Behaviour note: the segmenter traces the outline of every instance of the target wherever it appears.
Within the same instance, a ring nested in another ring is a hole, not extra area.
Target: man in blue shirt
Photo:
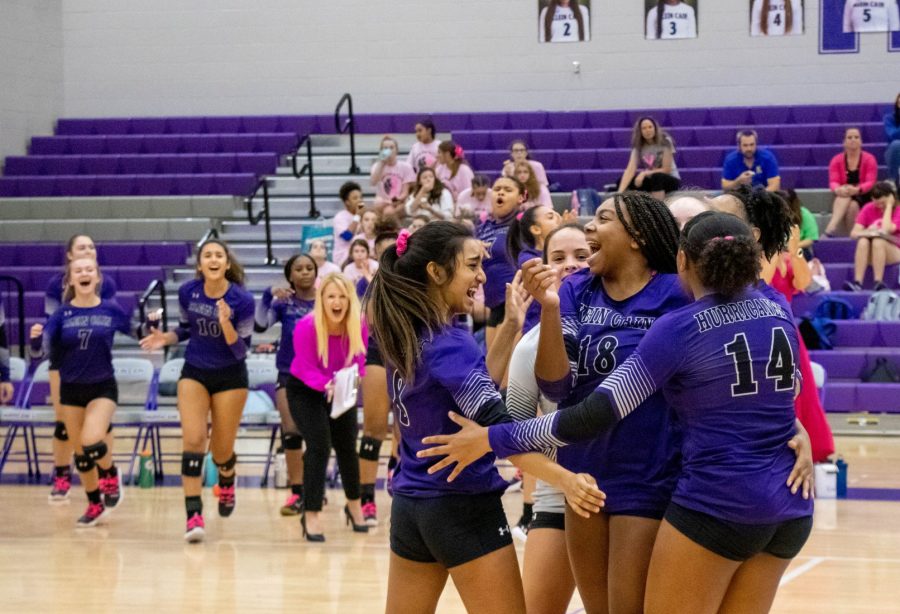
[[[734,189],[744,184],[764,187],[768,191],[778,191],[781,187],[778,163],[774,155],[768,149],[757,149],[757,133],[752,130],[744,130],[737,133],[737,140],[738,150],[727,155],[723,164],[722,189],[727,190]]]

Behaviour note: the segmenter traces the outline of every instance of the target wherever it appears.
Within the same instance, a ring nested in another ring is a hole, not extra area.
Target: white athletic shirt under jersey
[[[662,19],[663,23],[661,35],[661,39],[680,39],[697,37],[697,27],[695,9],[682,1],[676,5],[663,4],[663,14]],[[647,15],[646,24],[646,39],[656,39],[657,25],[657,7],[652,7]]]
[[[538,21],[539,37],[539,42],[580,42],[578,23],[573,10],[569,7],[557,6],[551,26],[551,41],[546,41],[544,26],[548,7],[543,8],[540,13]],[[584,34],[583,41],[590,41],[590,30],[589,13],[586,7],[579,5],[584,27]]]
[[[843,19],[843,32],[879,32],[900,30],[900,11],[897,0],[846,0]]]
[[[517,421],[522,421],[536,417],[538,406],[545,415],[557,410],[557,405],[541,394],[534,373],[540,330],[539,324],[524,335],[514,349],[510,362],[506,404],[508,413]],[[565,513],[565,498],[562,491],[541,480],[537,480],[535,490],[533,494],[534,512]],[[555,458],[555,449],[548,451],[551,458]]]
[[[803,33],[803,8],[801,0],[769,0],[768,24],[766,36],[799,35]],[[761,27],[763,6],[766,0],[754,0],[751,12],[751,36],[760,36],[764,35]],[[786,15],[786,6],[790,3],[792,10],[792,22],[790,31],[786,31],[787,22]]]

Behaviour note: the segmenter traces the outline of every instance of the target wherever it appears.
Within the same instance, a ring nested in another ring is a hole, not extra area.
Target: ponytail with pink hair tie
[[[517,221],[521,221],[524,215],[524,211],[520,211],[516,216]]]
[[[455,158],[460,159],[464,157],[464,152],[463,148],[459,145],[456,145],[455,149],[454,150],[454,156]]]
[[[398,256],[403,256],[408,248],[408,241],[411,234],[408,229],[402,229],[398,234],[396,245],[396,251]]]

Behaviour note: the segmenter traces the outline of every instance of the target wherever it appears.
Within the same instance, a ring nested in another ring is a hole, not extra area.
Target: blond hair
[[[85,260],[93,262],[94,264],[98,279],[95,289],[95,293],[99,296],[103,278],[99,265],[96,259],[87,257],[80,257],[67,261],[63,278],[63,293],[62,302],[67,303],[71,302],[75,295],[74,287],[71,283],[71,268],[74,262]],[[88,236],[86,235],[77,235],[76,238],[80,236]]]
[[[349,340],[349,346],[345,366],[349,365],[354,356],[366,353],[364,342],[362,337],[361,314],[361,307],[354,288],[349,280],[343,275],[339,273],[331,273],[323,278],[317,290],[314,310],[314,321],[317,343],[317,354],[323,365],[327,366],[329,358],[328,354],[329,338],[327,320],[323,298],[325,290],[331,284],[337,285],[349,299],[349,308],[345,318],[343,336]]]

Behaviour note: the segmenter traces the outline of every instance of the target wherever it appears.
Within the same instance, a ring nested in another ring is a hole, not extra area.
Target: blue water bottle
[[[203,485],[207,487],[215,486],[218,482],[218,469],[213,460],[211,452],[206,454],[204,465],[204,472]]]
[[[840,499],[846,499],[848,490],[848,465],[841,456],[838,456],[836,463],[838,471],[836,485],[836,496]]]

